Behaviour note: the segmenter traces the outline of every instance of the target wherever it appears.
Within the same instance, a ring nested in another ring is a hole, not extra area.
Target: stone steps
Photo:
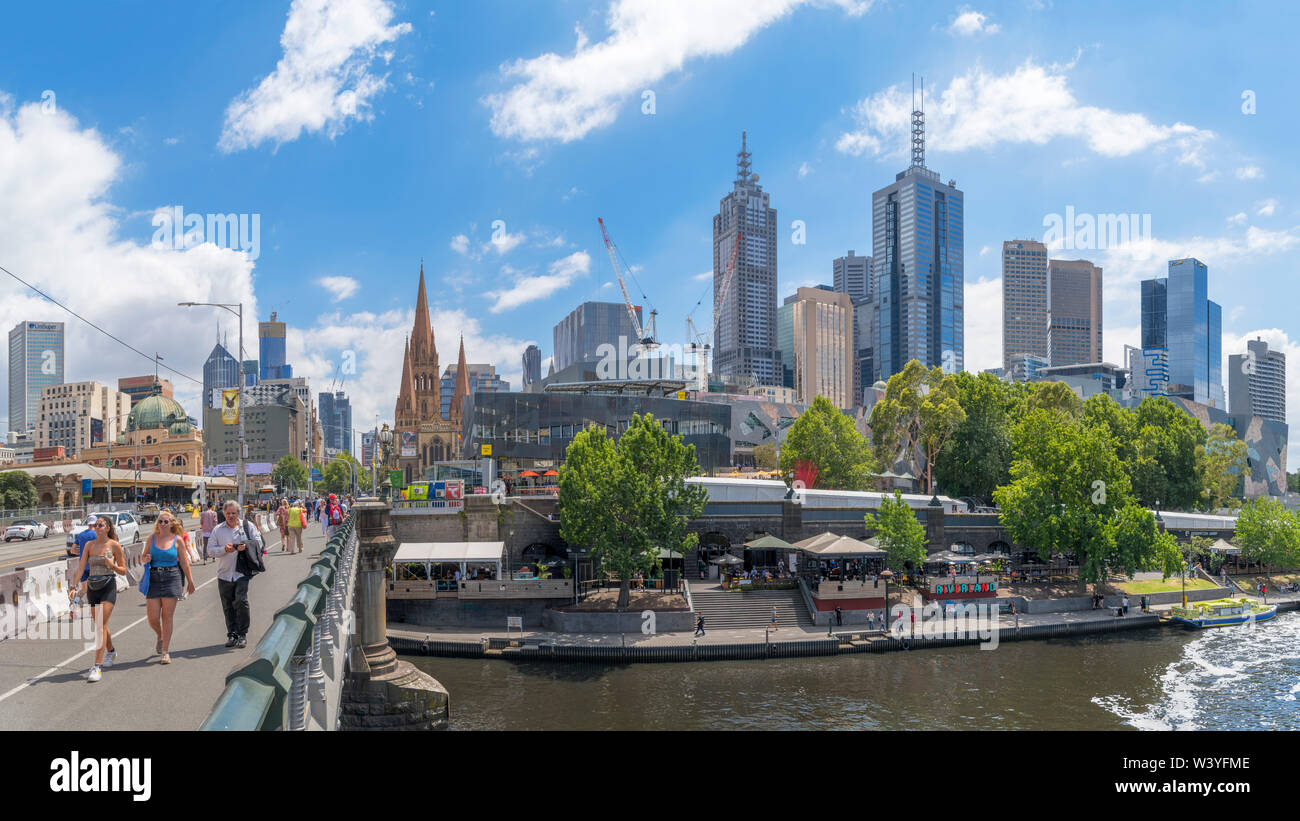
[[[692,596],[696,614],[705,617],[705,630],[714,629],[764,628],[770,626],[773,606],[777,610],[778,626],[813,625],[798,590],[779,590],[775,591],[730,592],[707,592],[693,591]]]

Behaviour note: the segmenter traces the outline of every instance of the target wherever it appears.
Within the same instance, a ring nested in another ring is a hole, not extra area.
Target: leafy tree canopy
[[[869,487],[874,465],[871,452],[866,440],[857,430],[852,419],[838,409],[825,397],[819,395],[789,428],[779,453],[779,469],[784,473],[794,473],[804,462],[816,468],[816,487],[854,490],[863,490]]]

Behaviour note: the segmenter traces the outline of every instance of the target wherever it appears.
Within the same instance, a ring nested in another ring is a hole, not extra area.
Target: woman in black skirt
[[[89,604],[96,631],[96,643],[94,661],[88,676],[88,682],[98,682],[102,675],[102,668],[113,664],[116,655],[108,623],[116,601],[116,575],[126,571],[125,557],[110,517],[99,516],[93,526],[97,538],[84,546],[74,578],[81,579],[83,572],[88,570],[88,580],[70,586],[69,597],[74,598],[79,595]]]
[[[140,559],[150,564],[147,598],[147,613],[150,626],[157,635],[156,652],[161,653],[160,664],[170,664],[169,645],[173,630],[174,612],[184,584],[188,593],[193,593],[195,589],[189,564],[189,556],[182,537],[180,522],[168,511],[163,511],[156,520],[155,529]]]

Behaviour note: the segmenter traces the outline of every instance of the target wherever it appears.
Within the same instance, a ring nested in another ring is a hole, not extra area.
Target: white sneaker
[[[88,678],[88,682],[96,682],[100,681],[102,674],[101,667],[98,665],[94,665],[91,669]]]
[[[115,662],[116,654],[115,650],[106,652],[105,657],[101,666],[106,667],[111,666]]]

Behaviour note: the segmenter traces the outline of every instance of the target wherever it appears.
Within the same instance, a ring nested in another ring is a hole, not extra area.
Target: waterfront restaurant
[[[455,589],[456,572],[459,571],[461,580],[500,580],[505,553],[504,541],[492,542],[406,543],[400,545],[392,561],[393,579],[401,581],[415,579],[448,583],[446,589]]]
[[[956,604],[958,600],[996,598],[997,585],[996,576],[987,569],[997,558],[1006,558],[991,554],[970,555],[949,550],[930,554],[923,563],[924,573],[922,592],[924,602],[941,601],[946,604]]]
[[[876,613],[878,619],[883,617],[886,606],[886,583],[877,575],[884,569],[887,553],[873,540],[864,541],[827,532],[794,544],[800,551],[799,574],[808,584],[813,604],[818,613],[831,613],[840,607],[845,624],[867,623],[869,613]]]

